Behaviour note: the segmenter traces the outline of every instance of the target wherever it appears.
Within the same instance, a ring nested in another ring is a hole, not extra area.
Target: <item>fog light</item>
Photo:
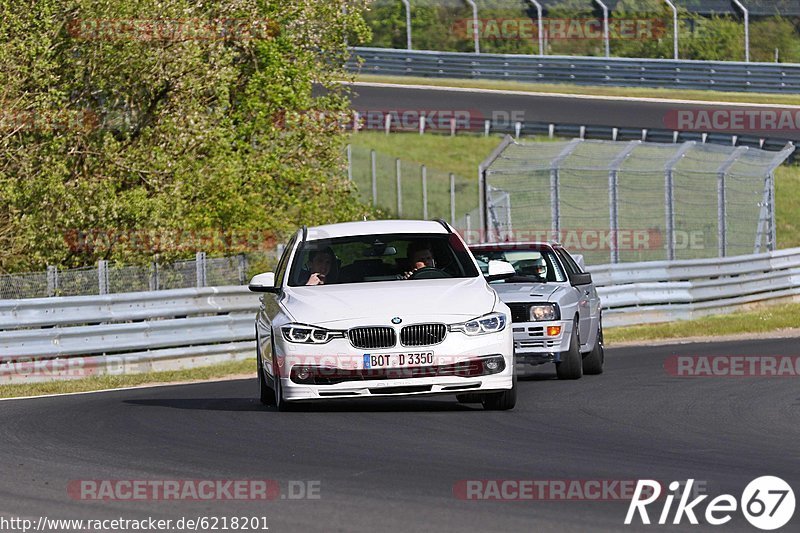
[[[311,376],[311,372],[309,368],[305,367],[299,367],[295,372],[295,374],[298,380],[303,381],[304,381],[308,380]]]
[[[561,330],[561,326],[548,326],[547,329],[547,335],[550,336],[557,336],[560,334]]]
[[[491,372],[494,372],[498,370],[500,366],[498,359],[494,358],[483,361],[485,369]]]

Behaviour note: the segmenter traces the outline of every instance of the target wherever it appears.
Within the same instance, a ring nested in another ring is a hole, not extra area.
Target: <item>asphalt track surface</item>
[[[709,531],[756,531],[738,511],[726,526],[624,526],[626,501],[467,501],[454,497],[453,487],[461,480],[501,479],[554,480],[701,480],[710,496],[731,492],[737,499],[749,481],[763,475],[779,475],[800,493],[800,389],[797,378],[672,377],[663,367],[671,355],[800,355],[799,339],[761,340],[607,350],[606,373],[571,382],[557,381],[547,368],[521,379],[518,406],[510,412],[487,412],[477,406],[457,404],[451,397],[400,398],[330,403],[284,414],[261,406],[256,399],[256,379],[184,385],[0,402],[1,516],[67,518],[168,518],[207,516],[264,516],[270,531]],[[67,495],[68,482],[83,479],[274,479],[286,497],[289,480],[319,481],[319,499],[255,501],[80,501]],[[799,510],[783,531],[798,531]],[[649,513],[656,521],[661,506]]]
[[[471,92],[467,90],[450,90],[435,87],[417,88],[382,86],[357,84],[352,87],[352,107],[363,115],[370,112],[375,113],[397,110],[452,111],[468,111],[473,119],[509,121],[535,122],[656,129],[673,129],[676,123],[677,112],[681,110],[764,110],[766,106],[753,106],[710,103],[704,104],[672,102],[656,102],[622,98],[616,99],[604,97],[579,97],[564,95],[532,95],[510,94],[498,91]],[[795,138],[798,131],[754,131],[744,128],[733,133],[779,138]],[[771,106],[775,110],[781,106]]]

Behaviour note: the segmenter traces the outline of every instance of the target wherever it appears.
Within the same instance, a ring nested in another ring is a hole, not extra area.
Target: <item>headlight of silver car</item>
[[[560,317],[560,313],[557,305],[553,303],[549,303],[545,304],[535,304],[530,307],[529,312],[530,321],[547,321],[558,320]]]
[[[297,324],[293,323],[282,326],[281,329],[283,336],[286,341],[294,343],[313,344],[323,344],[328,342],[334,338],[344,338],[344,332],[340,331],[330,330],[324,328],[302,324]]]
[[[471,320],[463,323],[453,324],[449,325],[449,331],[459,331],[469,335],[477,335],[500,332],[505,328],[507,320],[506,314],[495,312]]]

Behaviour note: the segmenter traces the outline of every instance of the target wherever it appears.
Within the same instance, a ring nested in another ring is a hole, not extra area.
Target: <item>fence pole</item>
[[[718,207],[717,211],[718,225],[718,255],[724,258],[727,254],[727,217],[726,194],[727,190],[726,181],[726,175],[728,171],[742,153],[750,149],[746,146],[740,146],[734,150],[728,158],[720,166],[717,171],[717,193]]]
[[[154,261],[152,264],[150,282],[150,290],[155,291],[160,290],[160,278],[159,265],[157,261]]]
[[[469,4],[472,9],[473,31],[473,41],[475,54],[480,54],[479,30],[478,23],[478,9],[476,3],[472,0],[464,0]]]
[[[347,160],[347,171],[348,181],[352,181],[353,177],[352,170],[352,148],[349,143],[346,148]]]
[[[739,8],[743,13],[744,17],[745,45],[745,62],[750,62],[750,50],[749,27],[749,12],[747,8],[738,0],[732,0]]]
[[[666,4],[670,7],[673,13],[673,51],[674,59],[677,60],[679,59],[679,37],[678,12],[676,7],[671,0],[665,0]]]
[[[109,293],[108,270],[108,261],[104,260],[100,260],[98,263],[98,290],[100,295],[104,295]]]
[[[397,201],[397,207],[398,217],[402,219],[402,197],[401,174],[401,161],[398,157],[396,160],[396,179]]]
[[[630,154],[637,146],[641,144],[641,141],[630,141],[627,145],[614,159],[609,166],[609,181],[608,185],[609,205],[610,251],[610,259],[611,263],[619,263],[619,213],[618,190],[618,173],[621,166]]]
[[[769,224],[769,233],[768,250],[773,251],[777,249],[776,215],[775,196],[775,181],[774,172],[769,172],[769,191],[770,191],[769,208],[770,217]]]
[[[238,255],[238,266],[239,280],[241,286],[247,283],[247,268],[248,270],[247,259],[244,253]]]
[[[427,176],[426,165],[423,164],[421,167],[422,195],[423,209],[423,219],[426,220],[428,219],[428,205],[427,182]]]
[[[669,159],[665,165],[665,220],[667,247],[667,260],[671,261],[675,259],[675,222],[674,199],[674,167],[684,156],[687,151],[697,144],[695,141],[685,141],[675,154]]]
[[[456,210],[455,201],[455,177],[453,173],[449,173],[450,183],[450,222],[452,226],[455,226],[455,214]]]
[[[542,14],[542,7],[540,3],[536,0],[529,0],[530,3],[534,5],[537,11],[538,38],[539,55],[545,55],[544,42],[543,43],[544,36]]]
[[[377,183],[376,160],[376,152],[374,149],[370,151],[371,167],[372,193],[372,205],[375,206],[377,205]]]
[[[607,6],[600,0],[593,0],[602,8],[603,14],[603,37],[605,53],[605,58],[610,56],[609,30],[608,22],[609,14]]]
[[[196,287],[206,287],[206,252],[196,252]]]
[[[56,266],[52,265],[47,265],[47,293],[48,297],[55,297],[58,293],[59,287],[59,283],[58,270]]]
[[[405,9],[406,21],[406,31],[407,49],[410,50],[412,49],[412,43],[411,20],[411,9],[410,5],[409,0],[401,0],[403,4]]]

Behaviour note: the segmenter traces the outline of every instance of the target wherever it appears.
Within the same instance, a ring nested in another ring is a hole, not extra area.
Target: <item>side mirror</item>
[[[592,278],[590,273],[579,273],[577,274],[569,274],[569,280],[571,285],[574,286],[586,285],[592,283]]]
[[[269,272],[255,275],[251,280],[248,287],[250,291],[255,292],[272,293],[276,294],[280,291],[280,287],[275,287],[275,276],[273,272]]]
[[[484,275],[487,281],[494,281],[511,277],[517,274],[513,266],[509,263],[505,261],[495,260],[490,260],[488,264],[488,273]]]

